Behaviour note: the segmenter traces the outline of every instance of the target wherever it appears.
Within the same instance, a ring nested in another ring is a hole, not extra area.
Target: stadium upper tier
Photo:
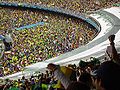
[[[44,5],[50,7],[57,7],[65,9],[68,9],[74,11],[83,12],[81,13],[88,11],[93,11],[103,8],[111,7],[112,5],[116,3],[120,3],[120,1],[118,0],[0,0],[0,2],[7,2],[12,3],[10,2],[14,3],[18,3],[21,4],[25,3],[29,4]]]
[[[100,27],[101,25],[101,30],[99,34],[90,42],[84,46],[83,46],[72,51],[51,59],[41,62],[25,67],[25,70],[22,72],[17,73],[9,76],[3,77],[6,78],[10,78],[12,79],[21,78],[22,75],[29,76],[31,74],[32,74],[37,71],[41,71],[42,73],[46,67],[48,63],[52,63],[64,65],[71,63],[73,64],[74,63],[76,64],[80,61],[78,60],[84,59],[82,60],[90,58],[91,56],[95,57],[99,57],[98,58],[104,55],[106,47],[109,45],[108,38],[109,35],[114,34],[116,35],[116,37],[115,41],[118,52],[120,49],[119,50],[120,35],[119,37],[120,31],[120,7],[111,7],[113,8],[104,9],[97,11],[96,12],[89,15],[88,18],[94,21],[95,23],[95,21],[99,22]],[[101,59],[103,59],[102,57]],[[114,14],[115,13],[117,14]]]

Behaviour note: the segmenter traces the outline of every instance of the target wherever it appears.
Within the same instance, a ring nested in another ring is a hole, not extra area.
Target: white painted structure
[[[93,18],[100,24],[101,28],[101,30],[99,34],[90,42],[86,45],[79,48],[70,52],[66,53],[63,55],[57,56],[59,57],[52,58],[48,60],[41,62],[25,67],[25,70],[23,72],[19,72],[15,74],[3,77],[2,77],[3,79],[7,78],[14,79],[20,78],[24,75],[25,76],[29,76],[35,72],[37,71],[44,72],[44,71],[49,63],[53,63],[62,65],[71,64],[69,63],[75,64],[79,64],[77,63],[81,60],[79,59],[86,59],[91,57],[91,56],[95,57],[99,57],[98,58],[104,55],[106,48],[109,44],[108,37],[109,35],[114,34],[116,35],[115,41],[116,47],[118,50],[119,52],[120,42],[120,7],[111,7],[111,8],[100,10],[99,11],[89,15],[89,17]]]

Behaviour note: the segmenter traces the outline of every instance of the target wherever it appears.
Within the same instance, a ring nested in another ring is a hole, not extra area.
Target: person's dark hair
[[[115,35],[113,35],[115,34],[111,35],[107,38],[110,39],[114,40],[115,39]]]
[[[89,86],[92,87],[92,79],[90,74],[86,72],[85,72],[81,74],[79,80],[79,81],[84,83]]]
[[[25,76],[23,76],[22,78],[24,81],[25,77]]]
[[[97,79],[101,79],[101,86],[105,88],[105,90],[120,90],[120,83],[119,85],[120,79],[120,66],[112,61],[107,61],[103,63],[102,63],[98,70],[97,69],[97,74],[96,75]]]
[[[80,82],[75,81],[71,83],[66,90],[90,90],[90,87],[85,84],[81,82]]]

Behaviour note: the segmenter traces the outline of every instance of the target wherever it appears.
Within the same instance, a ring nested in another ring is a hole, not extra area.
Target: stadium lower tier
[[[44,61],[51,58],[56,57],[67,52],[69,52],[81,46],[86,44],[93,39],[98,32],[97,31],[94,27],[82,20],[67,16],[57,14],[53,13],[49,13],[42,11],[33,11],[21,9],[20,10],[15,8],[0,8],[1,15],[1,22],[2,20],[0,34],[4,36],[6,33],[6,31],[11,32],[12,32],[13,43],[13,47],[11,51],[5,55],[4,56],[0,62],[1,63],[1,67],[0,72],[1,76],[3,76],[11,74],[24,70],[24,67],[29,65],[35,63],[39,62]],[[41,25],[34,26],[33,24],[37,23],[38,22],[43,22],[43,24]],[[27,26],[31,26],[32,24],[33,26],[29,28],[23,28],[21,27]],[[16,30],[16,28],[19,29],[21,30]]]

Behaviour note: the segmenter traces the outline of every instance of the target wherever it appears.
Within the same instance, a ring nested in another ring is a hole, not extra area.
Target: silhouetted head
[[[73,81],[75,82],[73,82],[68,86],[67,90],[90,90],[90,87],[85,84],[81,82]]]

